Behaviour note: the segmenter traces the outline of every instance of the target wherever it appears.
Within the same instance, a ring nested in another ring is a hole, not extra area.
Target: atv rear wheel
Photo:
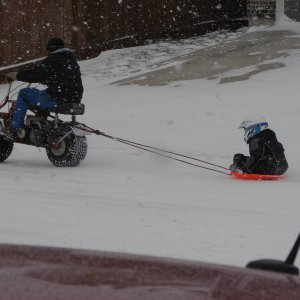
[[[2,162],[6,160],[10,155],[12,152],[14,144],[13,141],[3,135],[0,135],[0,162]]]
[[[54,166],[61,167],[72,167],[76,166],[85,158],[87,151],[87,142],[85,136],[76,136],[71,127],[66,127],[57,129],[53,132],[50,138],[50,142],[48,147],[46,147],[46,152],[49,159]]]

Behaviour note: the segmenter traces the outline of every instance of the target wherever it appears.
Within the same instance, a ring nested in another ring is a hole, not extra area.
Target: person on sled
[[[28,87],[20,90],[18,95],[14,114],[13,115],[10,132],[7,134],[10,136],[16,136],[19,129],[22,129],[24,125],[24,120],[26,113],[29,108],[52,109],[64,103],[78,103],[82,100],[83,90],[80,69],[70,49],[65,47],[64,41],[59,38],[53,38],[48,41],[46,48],[48,55],[44,60],[30,68],[19,72],[14,72],[8,73],[6,77],[7,81],[12,81],[17,80],[32,83],[40,83],[47,86],[47,89],[43,90]]]
[[[244,173],[249,173],[271,175],[282,175],[288,170],[288,164],[284,153],[284,149],[281,143],[277,141],[276,134],[272,130],[268,128],[268,124],[264,117],[257,115],[247,117],[238,128],[243,128],[245,132],[244,137],[245,142],[249,145],[250,156],[246,156],[242,154],[234,154],[233,163],[230,167],[231,172]]]

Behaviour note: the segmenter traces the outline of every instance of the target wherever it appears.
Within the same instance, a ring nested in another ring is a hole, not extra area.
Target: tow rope
[[[230,169],[219,165],[215,164],[189,156],[159,148],[139,143],[124,139],[112,136],[98,130],[93,129],[86,125],[81,123],[77,123],[75,127],[81,130],[108,138],[115,141],[134,147],[157,155],[171,159],[190,165],[204,169],[216,172],[230,176],[232,174],[227,172],[208,167],[203,166],[195,163],[190,162],[186,160],[178,158],[179,157],[200,162],[209,165],[223,170],[230,171]]]

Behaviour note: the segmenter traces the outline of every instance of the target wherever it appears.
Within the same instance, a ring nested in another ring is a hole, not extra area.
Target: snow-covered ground
[[[186,165],[133,148],[99,136],[88,136],[89,149],[87,157],[78,168],[56,168],[49,163],[44,150],[17,144],[11,157],[0,166],[1,195],[0,226],[0,243],[41,245],[102,250],[189,259],[242,266],[252,259],[267,257],[277,259],[285,258],[299,232],[300,214],[299,184],[300,180],[300,121],[299,81],[300,77],[300,49],[291,51],[290,56],[278,60],[287,67],[256,74],[248,80],[222,84],[217,80],[195,80],[172,83],[166,86],[152,87],[132,85],[119,86],[112,83],[118,80],[154,69],[169,59],[206,47],[229,41],[245,33],[241,31],[236,33],[221,32],[178,42],[164,42],[151,45],[102,53],[98,58],[81,62],[85,92],[86,113],[79,120],[110,135],[178,152],[227,167],[231,162],[233,154],[238,152],[247,153],[247,146],[243,141],[243,132],[236,128],[247,114],[259,112],[265,116],[285,147],[290,167],[287,178],[281,181],[271,182],[237,181],[226,175]],[[277,28],[295,30],[295,35],[300,34],[298,24],[284,20]],[[0,85],[0,97],[5,95],[7,85]],[[271,30],[268,28],[250,28],[249,31],[258,30]],[[300,265],[299,256],[296,263]]]

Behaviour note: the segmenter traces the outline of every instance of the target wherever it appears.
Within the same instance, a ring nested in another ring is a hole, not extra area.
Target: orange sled
[[[263,180],[277,180],[282,179],[286,176],[284,175],[271,175],[257,174],[253,174],[239,173],[231,172],[230,175],[237,179],[248,180],[254,180],[258,181]]]

